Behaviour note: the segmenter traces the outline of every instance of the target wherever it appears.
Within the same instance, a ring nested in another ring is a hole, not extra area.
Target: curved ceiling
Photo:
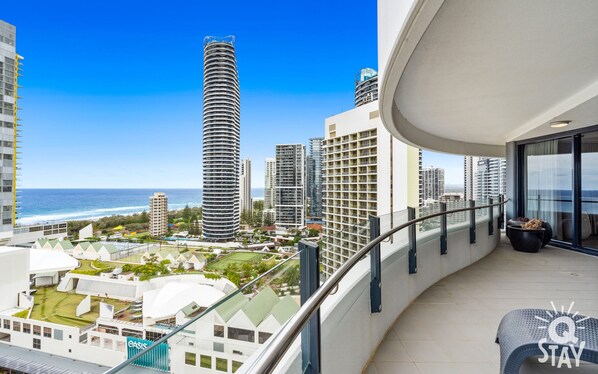
[[[569,119],[572,127],[595,125],[598,121],[594,97],[598,97],[598,1],[588,0],[507,0],[495,1],[447,0],[443,1],[418,1],[408,25],[403,28],[391,53],[382,84],[380,106],[385,123],[391,132],[409,143],[425,148],[453,153],[495,156],[503,156],[506,142],[559,131],[548,126],[554,119]],[[581,113],[580,117],[562,117]]]

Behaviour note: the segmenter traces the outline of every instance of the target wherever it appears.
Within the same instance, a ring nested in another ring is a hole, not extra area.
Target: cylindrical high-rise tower
[[[223,241],[232,240],[239,229],[240,214],[239,201],[240,128],[240,95],[234,43],[234,37],[217,38],[208,36],[204,40],[203,154],[203,235],[207,240]]]

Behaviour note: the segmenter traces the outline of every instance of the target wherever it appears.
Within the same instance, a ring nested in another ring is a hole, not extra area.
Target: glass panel
[[[526,175],[525,188],[525,215],[529,218],[539,218],[551,224],[553,228],[553,238],[569,242],[572,238],[572,181],[572,138],[556,139],[525,145],[524,152],[525,171]]]
[[[583,247],[598,248],[598,132],[591,132],[593,133],[584,134],[582,138],[581,155],[581,185],[582,189],[581,198],[581,242]]]
[[[231,358],[226,356],[235,355],[234,371],[262,346],[256,337],[258,329],[267,329],[268,335],[275,334],[299,309],[300,268],[299,253],[278,255],[267,252],[234,252],[235,257],[225,257],[230,261],[227,266],[218,267],[213,265],[213,273],[209,278],[222,285],[227,295],[206,309],[185,307],[176,314],[176,326],[160,326],[163,335],[169,333],[167,341],[171,357],[178,357],[174,360],[170,360],[169,371],[174,372],[184,372],[187,365],[204,368],[203,372],[230,372],[233,368]],[[155,368],[152,363],[161,358],[157,348],[153,351],[145,352],[145,356],[135,361],[138,365]],[[238,279],[240,288],[235,287],[231,279]],[[132,372],[128,368],[124,368],[123,373]],[[150,366],[141,364],[141,362],[151,362]],[[252,266],[243,266],[246,262]]]

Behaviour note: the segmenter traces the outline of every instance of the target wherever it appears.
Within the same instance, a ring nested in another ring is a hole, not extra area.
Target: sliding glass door
[[[553,226],[553,239],[571,243],[573,235],[573,170],[572,138],[553,139],[524,145],[524,168],[525,172],[523,189],[525,206],[525,216],[529,218],[539,218],[548,222]]]
[[[581,220],[580,218],[581,227],[580,240],[583,247],[598,249],[598,132],[590,132],[582,135],[581,140]]]
[[[519,214],[531,218],[539,218],[550,223],[553,229],[553,239],[559,242],[582,250],[589,249],[598,251],[598,131],[595,126],[591,131],[580,133],[569,132],[565,137],[563,133],[553,139],[543,140],[521,144],[519,150],[519,163],[521,183],[519,187],[520,204],[518,210]]]

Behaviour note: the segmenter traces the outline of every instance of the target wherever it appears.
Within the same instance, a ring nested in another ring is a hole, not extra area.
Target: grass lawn
[[[208,270],[213,270],[222,271],[230,264],[236,263],[240,265],[246,262],[257,262],[266,257],[270,256],[270,254],[255,253],[239,252],[235,252],[216,261],[211,263],[207,266]]]
[[[300,265],[300,260],[298,259],[294,259],[287,261],[284,266],[285,267],[290,267]]]
[[[132,263],[141,264],[141,259],[144,252],[140,252],[129,256],[118,259],[117,261],[121,262]]]
[[[82,327],[95,322],[99,315],[99,302],[102,301],[114,305],[116,311],[121,310],[130,304],[127,302],[111,299],[92,297],[91,306],[91,311],[79,317],[75,316],[77,305],[87,296],[71,293],[59,292],[53,287],[38,288],[34,296],[35,303],[31,315],[31,319],[61,324],[78,327]]]
[[[79,261],[81,265],[77,270],[84,271],[88,271],[95,270],[91,265],[91,263],[94,261],[88,260],[79,260]]]

